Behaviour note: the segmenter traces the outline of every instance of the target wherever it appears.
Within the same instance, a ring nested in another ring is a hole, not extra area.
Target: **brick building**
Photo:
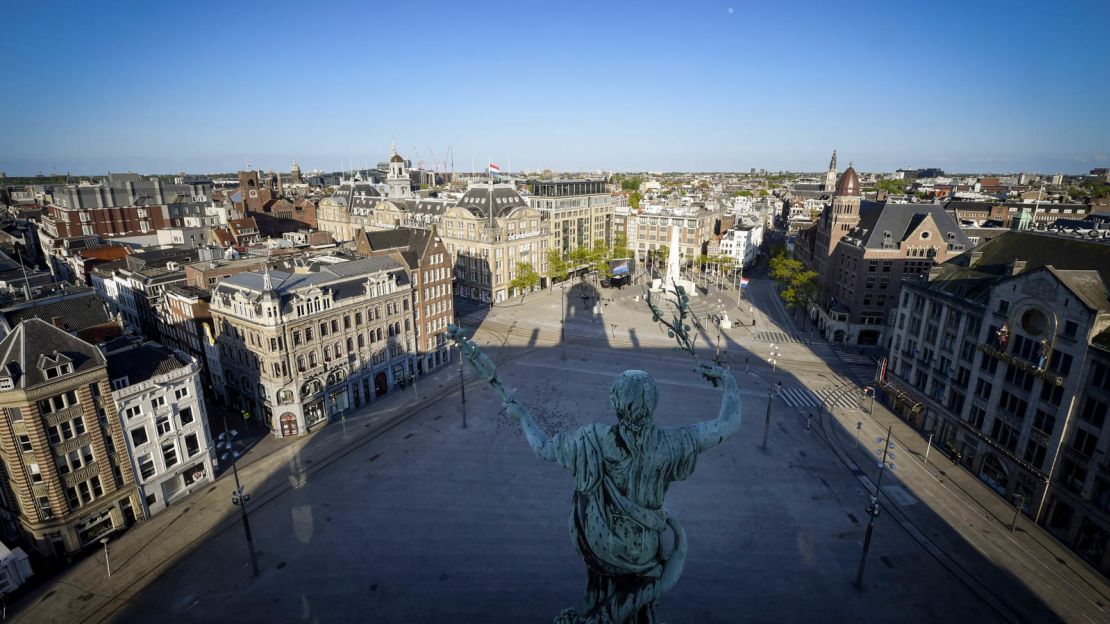
[[[125,442],[112,398],[105,356],[95,347],[40,319],[27,319],[0,343],[0,460],[3,464],[4,504],[25,542],[44,556],[63,556],[95,543],[100,536],[125,527],[143,515]]]
[[[948,212],[940,204],[902,204],[862,201],[859,178],[851,165],[841,176],[832,199],[814,226],[799,232],[794,248],[796,256],[818,274],[819,284],[817,298],[808,312],[829,341],[844,344],[877,345],[888,343],[891,312],[895,306],[903,278],[928,272],[931,267],[970,248],[971,242]]]
[[[453,275],[451,258],[446,247],[433,226],[430,230],[407,228],[374,232],[359,232],[356,238],[355,252],[364,256],[392,256],[407,267],[413,287],[413,314],[415,325],[417,374],[424,374],[449,362],[446,332],[448,324],[454,323],[453,300]]]

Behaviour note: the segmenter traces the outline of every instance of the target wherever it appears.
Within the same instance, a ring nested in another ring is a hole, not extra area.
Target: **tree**
[[[579,246],[569,254],[570,262],[573,268],[577,269],[584,265],[589,264],[591,260],[590,255],[590,250],[583,246]]]
[[[638,191],[642,183],[642,176],[632,176],[621,179],[621,186],[622,190],[634,191]]]
[[[629,203],[630,207],[636,210],[640,209],[641,195],[639,191],[635,191],[630,194],[629,199]]]
[[[876,185],[876,190],[885,192],[888,194],[904,194],[907,186],[907,181],[903,179],[884,179],[878,181]]]
[[[590,250],[590,260],[593,265],[593,269],[600,275],[611,278],[612,270],[609,263],[612,253],[610,248],[604,239],[596,239]]]
[[[745,189],[738,191],[733,194],[734,196],[743,197],[751,197],[753,194],[751,190]]]
[[[537,287],[540,281],[540,276],[535,270],[531,263],[523,262],[519,262],[516,266],[516,275],[510,282],[509,286],[519,293],[530,291]]]
[[[569,267],[567,262],[563,259],[558,249],[549,249],[547,252],[548,276],[552,282],[566,280],[569,274]]]
[[[632,256],[632,252],[628,245],[627,235],[623,233],[617,233],[614,237],[614,242],[612,252],[612,256],[615,258],[628,258]]]

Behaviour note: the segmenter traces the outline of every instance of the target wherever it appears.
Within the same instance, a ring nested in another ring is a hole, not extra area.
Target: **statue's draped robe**
[[[571,535],[588,567],[587,612],[605,611],[612,615],[618,602],[626,602],[649,587],[660,575],[663,557],[659,547],[661,536],[666,527],[666,516],[663,508],[664,496],[671,482],[688,478],[694,470],[699,449],[696,426],[673,429],[663,429],[650,426],[638,434],[629,434],[620,428],[601,423],[594,423],[572,431],[561,433],[552,438],[556,461],[574,475],[575,488],[570,521]],[[639,624],[654,622],[654,605],[647,605],[631,621]]]

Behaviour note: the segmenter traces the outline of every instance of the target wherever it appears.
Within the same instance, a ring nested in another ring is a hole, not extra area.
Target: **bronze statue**
[[[655,624],[655,607],[661,596],[676,583],[684,568],[687,549],[683,527],[665,511],[664,498],[670,483],[692,475],[699,453],[713,447],[738,430],[741,420],[740,394],[733,374],[717,366],[699,363],[697,371],[716,384],[723,383],[724,394],[718,418],[679,428],[660,428],[653,423],[653,413],[658,401],[658,388],[648,373],[632,369],[621,374],[610,388],[610,401],[618,420],[616,425],[598,422],[548,437],[536,424],[526,408],[502,389],[494,363],[453,325],[448,332],[477,373],[497,390],[509,415],[520,422],[527,441],[539,459],[558,463],[571,473],[575,483],[570,522],[571,535],[587,567],[586,608],[583,614],[568,609],[555,619],[556,624],[601,623]],[[674,535],[669,554],[664,547],[663,532],[669,527]]]

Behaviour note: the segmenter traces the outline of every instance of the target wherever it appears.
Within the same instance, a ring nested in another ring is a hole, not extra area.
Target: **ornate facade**
[[[373,257],[334,264],[298,266],[293,273],[270,271],[242,273],[222,281],[213,291],[211,309],[222,370],[212,372],[217,386],[225,389],[227,402],[262,417],[278,438],[306,433],[309,428],[367,404],[414,379],[415,331],[412,318],[412,289],[405,267],[390,257]]]

